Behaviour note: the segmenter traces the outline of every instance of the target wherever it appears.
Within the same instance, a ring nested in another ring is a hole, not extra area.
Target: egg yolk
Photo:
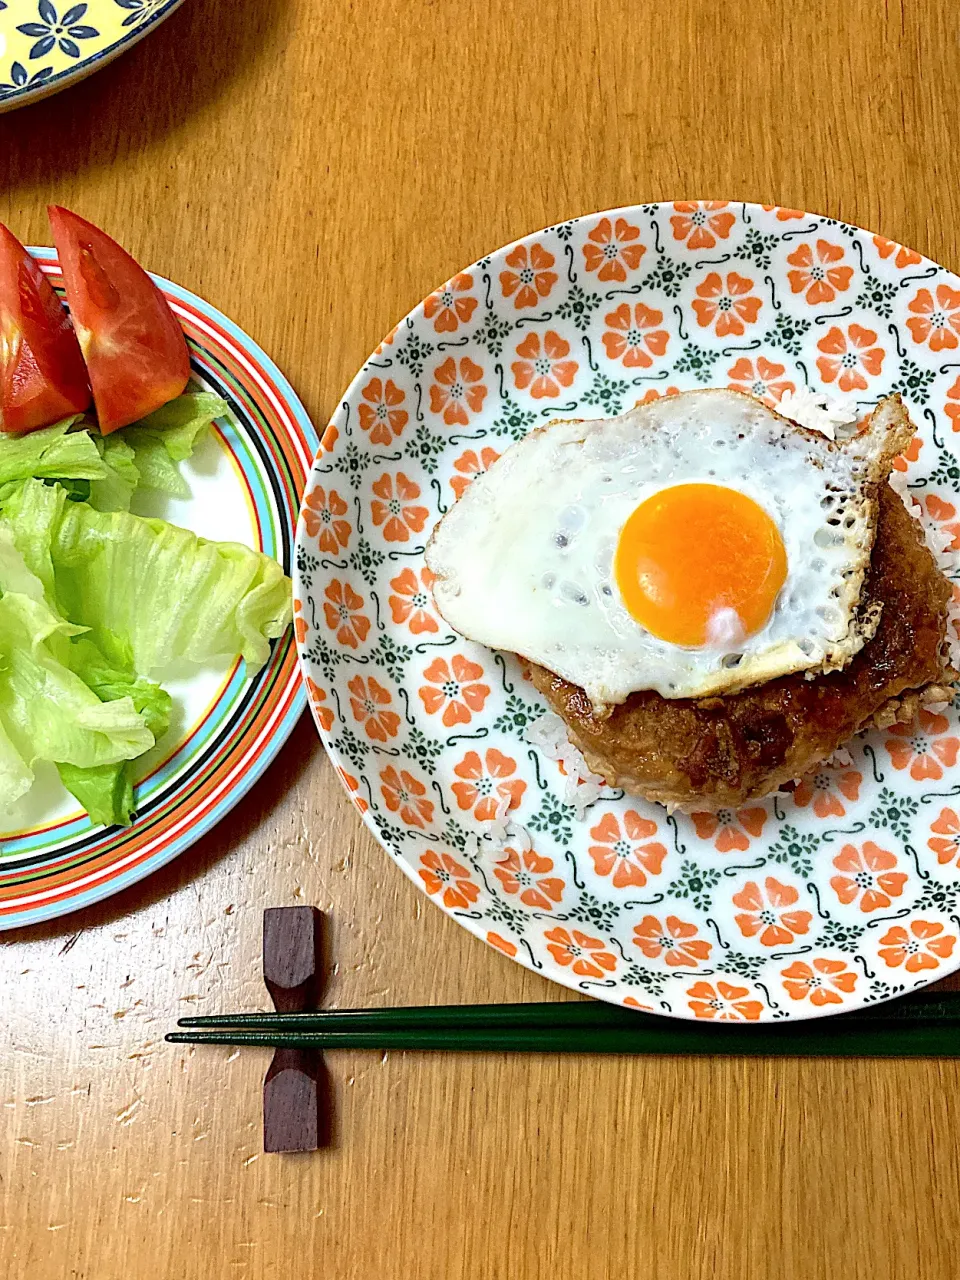
[[[631,615],[651,633],[668,642],[685,647],[713,645],[735,648],[736,642],[759,631],[770,616],[787,572],[787,555],[777,525],[757,503],[737,490],[706,483],[689,483],[662,490],[639,505],[624,524],[616,549],[614,571],[623,602]]]

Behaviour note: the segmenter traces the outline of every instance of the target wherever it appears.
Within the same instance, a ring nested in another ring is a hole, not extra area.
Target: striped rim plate
[[[250,680],[239,661],[175,681],[174,692],[185,711],[177,740],[152,754],[137,790],[138,818],[129,829],[96,827],[69,802],[0,835],[0,930],[8,930],[63,915],[114,894],[163,866],[209,831],[255,783],[288,737],[305,705],[292,632],[273,645],[270,661]],[[190,522],[190,507],[179,507],[168,516],[204,533],[237,538],[276,558],[289,575],[300,499],[319,439],[291,386],[264,352],[223,315],[188,291],[155,276],[188,336],[194,387],[216,392],[229,403],[229,413],[217,421],[205,454],[191,480],[214,528]],[[48,248],[31,250],[56,287],[62,286],[56,253]]]

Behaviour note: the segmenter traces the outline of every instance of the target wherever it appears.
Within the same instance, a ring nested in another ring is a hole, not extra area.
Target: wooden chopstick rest
[[[331,1130],[331,1090],[329,1078],[319,1050],[278,1047],[266,1075],[263,1089],[264,1150],[269,1153],[313,1151],[328,1143]],[[265,908],[263,930],[263,979],[278,1013],[299,1013],[316,1010],[321,997],[323,978],[323,917],[315,907]]]

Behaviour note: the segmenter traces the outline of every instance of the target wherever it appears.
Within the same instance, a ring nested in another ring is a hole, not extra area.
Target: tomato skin
[[[90,387],[80,349],[71,321],[50,283],[26,249],[4,225],[0,223],[0,432],[21,433],[45,427],[71,414],[83,412],[91,403]]]
[[[145,416],[182,393],[190,376],[189,354],[183,331],[161,292],[140,265],[106,233],[67,209],[50,205],[48,211],[63,274],[68,301],[88,371],[101,432],[105,435]]]

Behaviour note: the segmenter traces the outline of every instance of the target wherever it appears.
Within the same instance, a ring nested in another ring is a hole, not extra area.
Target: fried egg
[[[584,689],[597,710],[623,702],[633,691],[653,690],[670,699],[726,693],[796,671],[819,673],[843,667],[874,632],[878,616],[858,607],[876,530],[877,490],[914,431],[897,396],[881,403],[855,438],[840,444],[789,421],[752,397],[728,390],[705,390],[662,398],[615,418],[586,422],[556,422],[529,433],[477,478],[437,525],[426,552],[437,608],[452,628],[475,642],[520,654]]]

